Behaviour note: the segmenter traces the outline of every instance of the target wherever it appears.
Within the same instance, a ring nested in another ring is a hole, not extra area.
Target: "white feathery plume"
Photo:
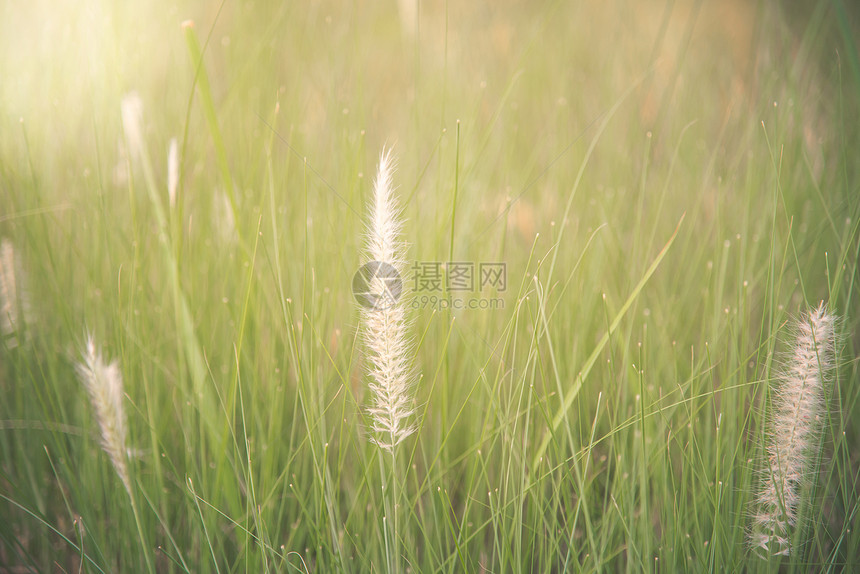
[[[802,317],[797,326],[797,337],[774,400],[774,410],[767,448],[767,465],[763,470],[763,484],[755,500],[757,507],[754,515],[750,542],[753,547],[773,555],[789,555],[792,530],[797,522],[803,487],[808,484],[827,408],[824,386],[834,361],[835,335],[835,320],[822,303],[818,308]]]
[[[401,29],[405,37],[414,38],[416,31],[419,4],[418,0],[397,0],[397,6],[401,24]]]
[[[236,227],[233,210],[228,195],[223,191],[217,189],[214,193],[213,212],[213,222],[218,230],[218,236],[223,242],[228,243],[235,241],[237,238]]]
[[[170,139],[167,163],[167,173],[168,177],[167,182],[169,204],[171,208],[175,207],[176,201],[176,196],[179,179],[179,165],[178,144],[176,138]]]
[[[10,240],[4,238],[0,243],[0,336],[6,339],[5,344],[7,348],[14,348],[18,346],[23,334],[26,339],[30,333],[26,328],[33,323],[29,296],[26,286],[26,279],[20,256],[16,257],[14,245]]]
[[[374,441],[382,448],[390,451],[415,430],[408,420],[413,415],[411,392],[415,377],[412,362],[412,346],[407,334],[406,306],[402,298],[402,273],[405,267],[406,245],[400,238],[403,223],[400,218],[400,211],[392,187],[393,160],[390,150],[384,151],[381,155],[374,187],[374,196],[370,208],[370,220],[366,232],[366,247],[369,264],[374,271],[369,278],[369,292],[373,303],[363,305],[364,337],[367,350],[369,385],[373,395],[373,405],[369,410],[373,419]]]
[[[127,138],[130,154],[132,158],[136,158],[143,148],[143,131],[142,127],[143,115],[143,103],[137,92],[133,91],[125,95],[121,101],[121,112],[123,128]]]
[[[100,426],[102,447],[109,456],[114,467],[131,497],[131,486],[127,463],[127,451],[126,442],[127,434],[126,421],[123,403],[124,397],[122,377],[117,360],[106,364],[91,335],[88,335],[83,361],[76,366],[78,376],[86,388]]]
[[[13,347],[17,346],[17,339],[15,335],[18,323],[18,302],[17,287],[15,275],[15,264],[14,249],[11,241],[4,238],[0,244],[0,334],[9,338],[6,345]]]

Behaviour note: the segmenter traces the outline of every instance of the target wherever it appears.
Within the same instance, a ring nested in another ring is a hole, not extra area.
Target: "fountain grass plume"
[[[415,431],[409,420],[413,413],[411,391],[415,378],[412,363],[412,345],[407,333],[406,305],[402,297],[402,284],[396,284],[405,268],[406,245],[400,237],[402,228],[401,212],[394,194],[392,179],[394,165],[391,150],[384,150],[381,155],[374,185],[373,199],[370,205],[370,218],[366,231],[366,254],[375,272],[369,279],[369,289],[374,301],[362,307],[364,326],[364,338],[367,350],[369,385],[373,395],[373,405],[369,410],[373,420],[374,441],[382,448],[389,451]],[[391,269],[397,272],[396,278],[384,272]]]
[[[171,209],[175,207],[179,178],[179,164],[178,143],[176,138],[172,138],[169,143],[167,165],[167,184],[169,203]]]
[[[767,464],[763,470],[762,485],[755,499],[756,506],[750,539],[753,548],[768,555],[789,555],[793,530],[797,523],[804,490],[813,478],[815,450],[820,444],[820,436],[827,413],[827,403],[824,388],[834,362],[835,346],[835,318],[822,303],[818,308],[808,313],[798,321],[796,339],[775,394],[773,405],[774,409],[766,449]]]
[[[131,487],[127,461],[127,432],[126,419],[123,404],[124,397],[122,377],[117,360],[107,364],[101,353],[96,347],[93,337],[89,334],[83,356],[83,361],[76,365],[78,375],[86,389],[92,404],[99,424],[102,447],[109,456],[114,468],[131,497]]]
[[[18,343],[16,333],[19,327],[18,312],[18,298],[15,268],[15,256],[12,242],[4,238],[0,244],[0,336],[7,338],[6,345],[10,347],[16,347]]]
[[[27,277],[20,251],[17,251],[11,240],[4,238],[0,241],[0,336],[3,340],[2,345],[9,349],[14,348],[30,340],[31,332],[35,319],[31,308]]]

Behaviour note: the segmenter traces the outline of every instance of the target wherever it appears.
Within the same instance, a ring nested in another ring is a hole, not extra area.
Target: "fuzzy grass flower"
[[[370,378],[369,386],[373,394],[373,405],[369,410],[373,420],[374,441],[382,448],[390,451],[415,430],[408,420],[413,415],[411,391],[414,381],[414,372],[412,368],[412,344],[407,334],[408,326],[405,303],[402,298],[402,274],[405,265],[406,247],[400,236],[402,228],[401,212],[394,194],[392,179],[394,165],[391,150],[382,152],[374,185],[374,192],[366,234],[366,249],[369,262],[363,269],[371,269],[368,279],[369,292],[374,299],[361,306]]]
[[[106,363],[101,353],[96,347],[93,337],[89,334],[83,356],[83,361],[76,365],[77,374],[86,389],[95,412],[96,418],[99,423],[102,447],[109,456],[114,467],[131,497],[131,487],[127,461],[127,430],[125,413],[123,405],[124,395],[122,377],[117,360]]]
[[[798,322],[796,339],[774,400],[774,409],[766,452],[767,464],[763,471],[763,484],[755,500],[757,509],[753,517],[751,544],[755,549],[774,555],[789,555],[792,532],[796,525],[804,487],[810,483],[815,455],[827,409],[824,387],[834,360],[835,336],[835,319],[822,304],[816,309],[808,313]]]
[[[11,349],[28,340],[31,334],[30,329],[34,322],[34,318],[31,310],[29,293],[27,287],[27,279],[20,252],[16,253],[16,249],[11,240],[4,238],[0,241],[0,336],[3,340],[2,344]]]
[[[176,199],[179,180],[179,160],[178,143],[176,138],[172,138],[169,143],[167,162],[167,184],[169,203],[171,209],[175,207],[176,203]]]
[[[8,339],[6,343],[9,347],[16,347],[18,343],[16,333],[19,327],[18,308],[18,283],[16,279],[16,269],[14,249],[12,242],[4,238],[0,244],[0,335]]]

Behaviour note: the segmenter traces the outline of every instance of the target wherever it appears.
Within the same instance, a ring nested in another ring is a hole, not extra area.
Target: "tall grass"
[[[856,72],[856,9],[845,3],[654,2],[638,3],[417,4],[344,6],[332,3],[225,3],[219,11],[201,2],[140,4],[92,3],[85,9],[14,2],[0,22],[0,200],[0,237],[14,247],[16,302],[2,301],[0,360],[0,566],[17,571],[156,572],[417,572],[852,571],[858,569],[858,263],[860,259],[860,165],[857,158],[860,79]],[[788,554],[760,559],[748,541],[762,481],[781,365],[793,321],[821,301],[838,320],[827,402]],[[367,258],[363,237],[380,149],[397,140],[397,191],[408,253],[404,276],[416,380],[396,428],[415,431],[397,445],[397,461],[368,438],[377,437],[363,319],[352,292],[353,276]],[[76,371],[85,326],[122,369],[128,447],[128,490],[99,445],[101,428]],[[473,263],[476,282],[471,289],[449,290],[445,275]],[[502,264],[506,282],[481,281],[481,264]]]
[[[400,571],[400,541],[397,530],[402,482],[397,458],[398,445],[416,430],[410,419],[414,414],[412,403],[412,392],[415,380],[412,364],[413,359],[406,315],[407,303],[403,290],[403,277],[405,272],[406,248],[401,238],[403,223],[400,218],[400,209],[395,197],[393,179],[394,161],[391,150],[382,152],[376,177],[365,238],[368,261],[356,276],[364,286],[356,294],[361,304],[369,386],[373,397],[369,412],[372,418],[373,441],[386,455],[387,471],[382,464],[380,480],[386,503],[383,521],[386,538],[386,563],[389,571]]]
[[[128,494],[143,548],[145,548],[144,535],[141,528],[139,514],[132,485],[128,461],[129,446],[127,440],[127,426],[122,376],[119,365],[115,360],[107,364],[90,333],[87,338],[81,361],[76,366],[77,373],[89,396],[100,431],[100,441],[125,489]],[[144,551],[143,556],[151,572],[153,566],[148,552]]]

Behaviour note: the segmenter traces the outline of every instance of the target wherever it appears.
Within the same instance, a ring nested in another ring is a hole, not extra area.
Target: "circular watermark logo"
[[[359,305],[370,310],[382,310],[393,306],[399,299],[403,291],[403,282],[396,268],[389,263],[378,261],[371,261],[360,267],[353,277],[352,284],[353,293]]]

